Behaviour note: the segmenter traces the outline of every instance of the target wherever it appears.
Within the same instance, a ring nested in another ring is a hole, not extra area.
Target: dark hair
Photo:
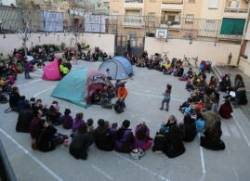
[[[83,113],[81,112],[76,114],[76,119],[82,119],[83,117]]]
[[[64,112],[65,115],[69,115],[71,112],[71,110],[67,108],[66,108]]]
[[[239,74],[238,73],[235,77],[235,80],[239,80],[243,81],[243,79],[241,75]]]
[[[103,127],[105,126],[105,123],[104,119],[99,119],[98,122],[98,126]]]
[[[125,128],[129,128],[130,124],[130,121],[128,120],[124,120],[122,124],[123,127]]]
[[[58,104],[58,102],[57,101],[53,101],[52,104]]]
[[[33,96],[31,99],[30,97],[30,102],[35,102],[35,98]]]
[[[90,126],[92,126],[94,122],[95,121],[91,118],[90,117],[87,121],[87,125]]]

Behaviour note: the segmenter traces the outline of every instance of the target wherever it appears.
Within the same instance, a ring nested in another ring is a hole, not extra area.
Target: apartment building
[[[124,27],[123,32],[130,32],[130,34],[136,34],[140,36],[147,33],[154,33],[156,27],[166,27],[172,36],[190,36],[190,32],[193,38],[200,36],[203,37],[214,37],[224,39],[236,40],[241,38],[244,28],[248,13],[248,6],[249,0],[110,0],[110,15],[125,15],[121,23]]]

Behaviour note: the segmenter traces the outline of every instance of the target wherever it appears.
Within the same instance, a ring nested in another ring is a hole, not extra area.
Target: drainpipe
[[[241,40],[240,51],[238,56],[237,63],[236,65],[239,66],[241,57],[241,53],[242,47],[243,46],[246,34],[249,23],[250,17],[250,2],[248,2],[248,9],[246,21],[244,28],[243,35]]]

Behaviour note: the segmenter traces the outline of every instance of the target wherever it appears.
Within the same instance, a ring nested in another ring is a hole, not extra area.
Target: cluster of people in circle
[[[111,151],[113,150],[124,153],[130,153],[135,158],[139,158],[143,156],[146,151],[152,148],[152,151],[161,151],[171,158],[177,157],[185,152],[185,147],[184,142],[192,142],[198,134],[200,137],[200,145],[205,148],[213,150],[224,150],[226,146],[222,140],[221,118],[228,119],[232,117],[233,109],[231,103],[232,102],[236,105],[243,105],[247,104],[246,92],[244,82],[240,74],[236,76],[234,86],[232,86],[229,75],[225,75],[220,83],[215,76],[210,76],[209,82],[207,77],[211,67],[202,61],[197,74],[191,67],[185,71],[184,66],[184,61],[173,59],[168,69],[163,65],[161,66],[165,74],[177,76],[180,81],[186,81],[186,90],[190,92],[190,97],[180,105],[179,109],[183,114],[184,118],[181,124],[173,114],[169,116],[156,133],[154,138],[150,136],[151,130],[145,122],[141,122],[132,129],[130,120],[124,120],[118,129],[118,123],[111,123],[103,119],[96,120],[97,127],[94,127],[94,119],[85,119],[84,114],[80,112],[73,116],[70,109],[66,108],[62,114],[59,103],[54,100],[48,108],[41,99],[32,98],[28,99],[20,94],[18,88],[8,84],[7,89],[5,84],[1,84],[2,91],[9,92],[9,102],[10,108],[18,113],[18,118],[15,131],[29,133],[31,137],[31,145],[34,150],[39,150],[45,152],[54,150],[60,145],[69,146],[69,153],[77,159],[87,159],[88,155],[88,148],[94,143],[99,150]],[[160,109],[169,111],[171,104],[172,85],[167,84],[166,88]],[[122,107],[126,107],[125,102],[128,93],[123,84],[121,88],[125,89],[118,92],[118,98]],[[70,136],[58,132],[58,126],[71,131]],[[220,104],[221,94],[224,95],[225,102]],[[12,71],[12,67],[8,70]]]

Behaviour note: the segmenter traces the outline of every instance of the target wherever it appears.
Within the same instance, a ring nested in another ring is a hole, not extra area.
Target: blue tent
[[[71,102],[77,105],[81,106],[86,107],[85,95],[86,89],[86,83],[88,75],[88,70],[86,69],[78,69],[74,70],[71,70],[69,74],[68,74],[59,82],[57,86],[53,91],[52,96],[58,98],[66,100]]]
[[[100,65],[99,70],[103,72],[104,73],[106,73],[108,77],[110,77],[114,80],[121,80],[131,78],[129,77],[133,76],[133,68],[130,62],[127,58],[120,56],[116,56],[104,62]]]

